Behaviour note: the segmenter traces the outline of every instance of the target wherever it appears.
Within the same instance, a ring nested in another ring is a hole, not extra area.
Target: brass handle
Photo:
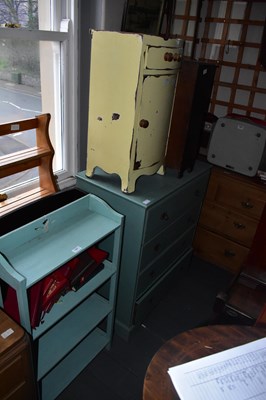
[[[247,227],[243,224],[235,221],[234,223],[233,223],[236,228],[239,229],[244,229]]]
[[[164,213],[162,213],[160,218],[162,218],[160,219],[166,221],[169,220],[169,217],[167,213],[165,211]]]
[[[176,61],[180,62],[182,60],[182,56],[180,54],[176,53],[174,53],[174,58],[173,56],[174,61]]]
[[[242,207],[249,209],[253,208],[255,206],[253,204],[248,201],[244,202],[245,201],[241,202]]]
[[[142,128],[147,128],[149,125],[149,121],[144,119],[142,119],[141,121],[140,119],[139,126]]]
[[[2,193],[4,194],[0,194],[0,202],[5,202],[3,201],[7,200],[8,197],[6,193]]]
[[[224,255],[227,257],[234,257],[236,255],[234,251],[226,249],[224,251]]]

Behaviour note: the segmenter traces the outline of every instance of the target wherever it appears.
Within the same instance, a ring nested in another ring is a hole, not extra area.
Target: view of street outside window
[[[28,119],[36,116],[42,113],[42,107],[40,83],[40,67],[39,42],[13,39],[0,39],[0,123],[14,122],[23,119]],[[0,19],[1,29],[8,27],[15,29],[18,27],[30,29],[38,29],[38,0],[20,1],[10,1],[0,0]],[[28,131],[11,135],[0,136],[0,157],[9,154],[29,148],[36,145],[35,131]],[[0,179],[0,191],[4,190],[8,187],[16,185],[26,180],[32,179],[38,175],[37,168]]]

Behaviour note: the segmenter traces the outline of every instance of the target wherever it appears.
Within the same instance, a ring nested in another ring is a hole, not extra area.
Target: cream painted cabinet
[[[168,135],[177,75],[180,68],[183,45],[182,41],[141,34],[100,31],[92,31],[89,109],[87,165],[86,176],[92,177],[97,166],[107,173],[114,173],[120,176],[121,182],[121,191],[130,193],[134,192],[136,181],[140,175],[151,175],[157,172],[163,172],[163,165]]]

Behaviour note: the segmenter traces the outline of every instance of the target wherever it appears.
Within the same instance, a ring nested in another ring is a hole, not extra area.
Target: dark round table
[[[143,394],[143,400],[180,400],[171,380],[168,370],[171,367],[206,356],[265,337],[266,335],[266,328],[260,328],[251,326],[233,325],[216,325],[192,329],[184,332],[167,341],[156,353],[152,359],[147,369],[144,381]]]

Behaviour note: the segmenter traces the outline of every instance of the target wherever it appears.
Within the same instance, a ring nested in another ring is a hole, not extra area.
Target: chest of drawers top
[[[180,190],[188,184],[194,179],[210,171],[210,167],[206,162],[197,161],[195,172],[186,172],[182,178],[178,178],[176,170],[166,169],[165,175],[156,174],[149,176],[143,176],[139,177],[136,185],[136,189],[134,193],[127,194],[121,191],[119,175],[113,174],[107,174],[99,168],[95,168],[95,173],[92,178],[88,178],[84,171],[78,173],[76,178],[81,179],[93,184],[94,187],[98,187],[107,191],[111,194],[122,200],[138,206],[146,210],[153,206],[157,203],[169,197],[173,193],[180,189]]]

